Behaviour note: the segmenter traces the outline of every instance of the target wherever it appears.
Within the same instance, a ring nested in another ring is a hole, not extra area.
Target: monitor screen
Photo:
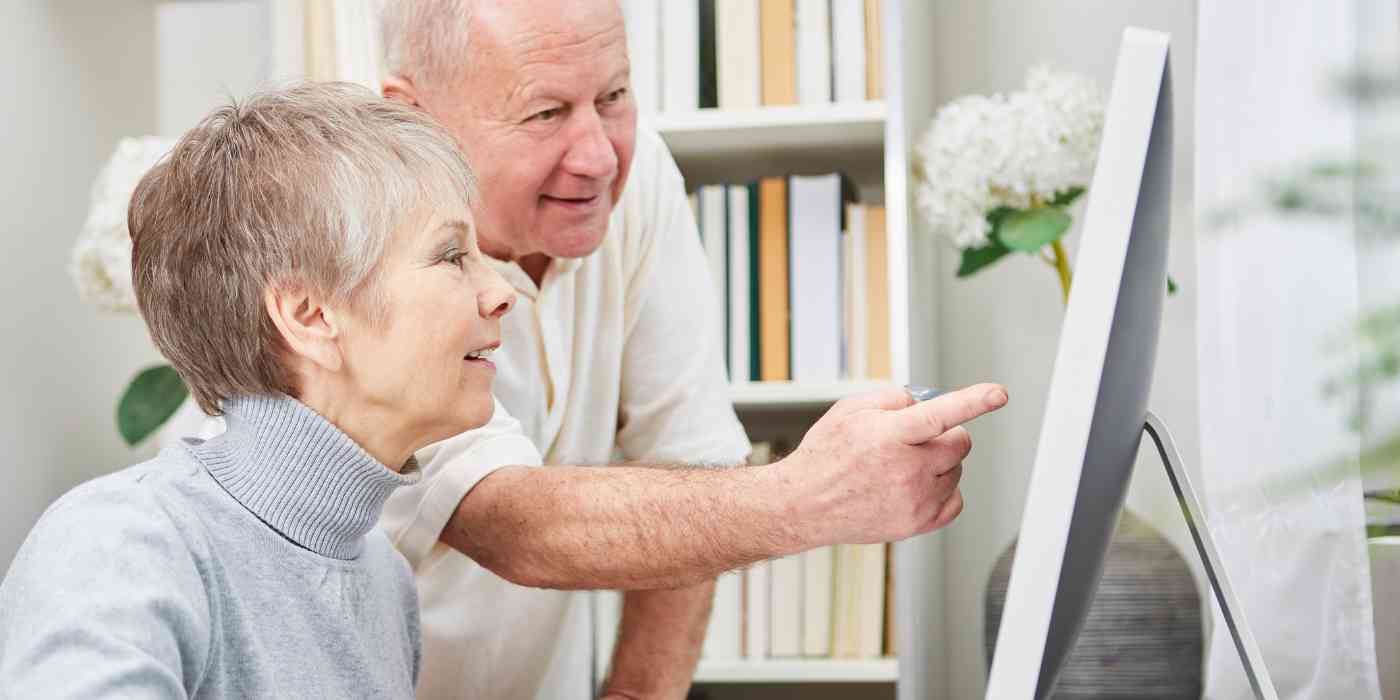
[[[1082,627],[1097,588],[1107,550],[1120,515],[1146,416],[1165,292],[1172,174],[1171,98],[1167,34],[1130,28],[1124,34],[1116,66],[1096,170],[1092,179],[1072,289],[1062,331],[990,676],[987,697],[1008,699],[1048,697]]]

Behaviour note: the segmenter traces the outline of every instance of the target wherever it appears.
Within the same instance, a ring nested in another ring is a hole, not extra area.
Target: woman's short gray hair
[[[467,55],[470,14],[474,0],[384,0],[380,15],[380,36],[387,74],[412,78],[423,87],[451,87],[464,76]]]
[[[375,276],[393,233],[441,208],[469,206],[475,190],[471,173],[453,138],[422,111],[381,98],[365,88],[346,83],[308,83],[260,93],[217,109],[178,141],[171,152],[143,178],[132,197],[127,220],[132,239],[132,273],[135,295],[156,346],[169,359],[206,413],[217,416],[221,400],[240,394],[298,393],[296,380],[285,359],[286,346],[263,306],[268,288],[304,287],[382,324],[386,306]]]

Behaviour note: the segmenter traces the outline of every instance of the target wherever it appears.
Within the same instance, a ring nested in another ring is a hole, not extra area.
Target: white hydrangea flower
[[[1088,185],[1096,159],[1104,121],[1104,99],[1096,87],[1088,78],[1039,66],[1030,70],[1025,91],[987,96],[969,95],[953,101],[941,108],[915,150],[922,169],[915,204],[936,234],[947,237],[958,248],[986,246],[990,229],[985,214],[998,207],[1028,208],[1034,199],[1048,201],[1061,191]]]
[[[137,309],[131,278],[131,243],[127,225],[127,214],[129,201],[140,179],[173,145],[172,141],[149,136],[140,138],[123,138],[98,176],[92,188],[88,215],[73,249],[70,272],[83,299],[105,310],[135,313]]]

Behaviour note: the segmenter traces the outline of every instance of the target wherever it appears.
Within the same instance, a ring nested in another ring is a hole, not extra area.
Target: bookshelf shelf
[[[844,170],[860,179],[863,173],[878,178],[882,162],[887,115],[886,102],[880,101],[768,107],[737,110],[704,109],[685,113],[659,113],[643,119],[661,134],[691,184],[719,181],[736,172],[790,172]]]
[[[684,113],[661,113],[651,117],[652,126],[660,132],[677,157],[694,155],[718,148],[747,151],[757,148],[772,149],[805,147],[817,142],[878,150],[882,148],[886,106],[883,100],[815,105],[776,106],[737,110],[705,109]]]
[[[843,659],[779,659],[723,661],[706,659],[700,662],[694,680],[698,683],[796,683],[841,682],[888,683],[898,680],[898,666],[895,658],[853,660]]]
[[[898,385],[884,381],[843,381],[826,383],[770,382],[754,382],[731,384],[730,391],[732,401],[737,409],[792,408],[810,407],[815,408],[825,407],[845,397]]]
[[[687,85],[693,71],[683,60],[670,65],[661,54],[679,55],[696,49],[663,39],[696,30],[660,22],[671,17],[688,18],[688,0],[625,0],[644,30],[629,37],[634,82],[653,91],[637,90],[641,126],[659,132],[674,157],[688,189],[695,191],[703,241],[706,221],[727,220],[715,233],[728,230],[733,188],[717,201],[708,185],[735,185],[784,176],[821,176],[840,172],[848,178],[865,213],[883,208],[886,296],[888,345],[888,381],[776,382],[736,382],[729,387],[730,398],[751,439],[790,449],[823,410],[843,397],[910,383],[938,384],[937,336],[940,302],[929,295],[929,282],[945,264],[936,242],[917,214],[912,173],[916,141],[938,106],[932,67],[937,66],[931,38],[939,4],[917,0],[860,0],[862,6],[879,12],[879,89],[880,100],[725,109],[664,110],[664,103],[684,108],[699,104],[663,91],[680,83],[658,79],[657,66],[678,65]],[[716,606],[730,614],[713,628],[716,640],[700,663],[694,680],[712,685],[712,696],[785,697],[788,691],[779,684],[846,683],[892,684],[897,700],[946,696],[949,664],[944,617],[944,553],[940,539],[926,536],[902,541],[886,552],[889,580],[893,580],[892,643],[900,657],[861,660],[806,658],[734,659],[734,633],[755,634],[744,617],[752,578],[720,581]],[[622,596],[614,591],[595,594],[596,677],[606,678],[622,607]],[[749,59],[723,64],[724,38],[734,39],[731,47],[757,40],[761,66],[764,46],[783,46],[794,37],[736,39],[715,29],[717,97],[724,104],[723,65],[730,65],[731,75],[746,75]],[[762,7],[781,13],[788,2],[732,2],[729,13],[750,12],[744,23],[762,22]],[[736,267],[726,248],[705,249],[712,273]],[[828,7],[835,14],[856,1],[793,0],[791,9]],[[774,620],[773,597],[777,566],[767,568],[767,580],[770,609],[759,616]],[[834,70],[841,59],[835,37],[840,26],[832,25],[833,97],[839,77]],[[741,96],[728,104],[749,104],[742,81],[729,84]],[[783,609],[785,637],[793,616],[809,613]],[[753,294],[727,282],[721,294]],[[752,693],[733,684],[758,684],[768,689]],[[784,568],[782,588],[792,590],[791,571]],[[777,637],[771,625],[765,643],[771,652]]]

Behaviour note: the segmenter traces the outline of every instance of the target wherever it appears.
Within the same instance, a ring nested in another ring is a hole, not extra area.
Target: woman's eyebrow
[[[444,223],[438,227],[438,232],[448,234],[448,237],[441,238],[442,244],[453,243],[461,243],[465,244],[470,242],[474,235],[472,227],[466,222],[462,220],[452,220]]]

